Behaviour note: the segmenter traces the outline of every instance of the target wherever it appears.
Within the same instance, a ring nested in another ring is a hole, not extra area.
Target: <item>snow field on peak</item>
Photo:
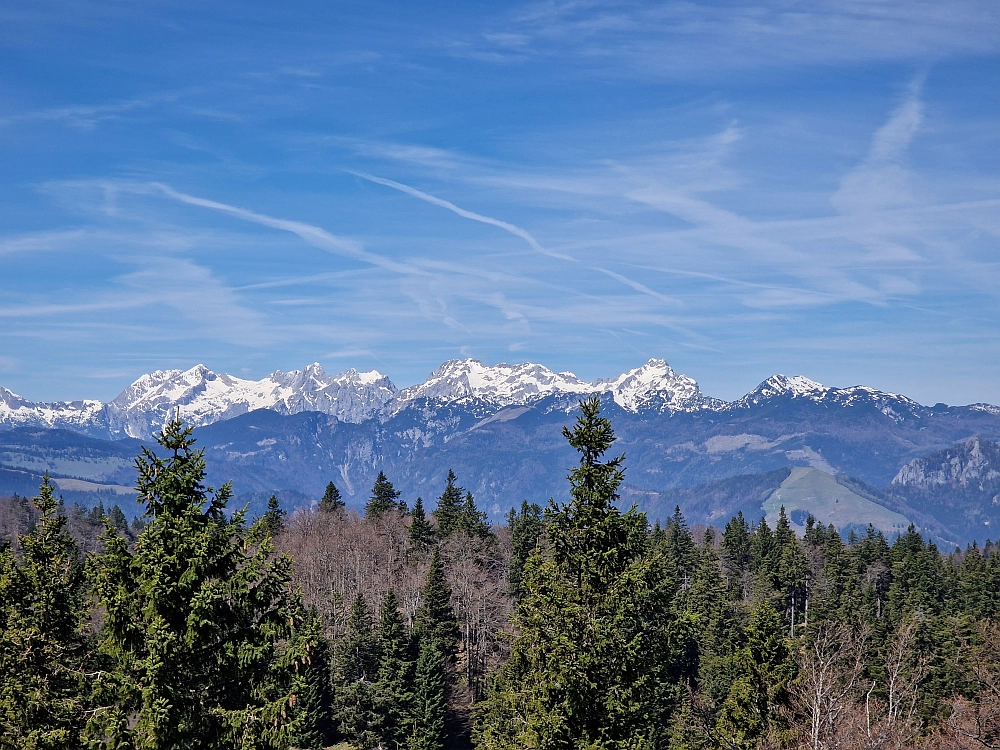
[[[556,373],[541,365],[529,363],[511,365],[503,363],[490,368],[477,360],[449,360],[433,371],[425,382],[400,390],[396,399],[399,406],[411,401],[422,398],[453,401],[476,399],[502,406],[527,403],[554,393],[585,393],[592,392],[590,385],[568,372]]]
[[[568,372],[556,373],[541,365],[529,363],[515,365],[501,364],[491,367],[477,360],[449,360],[433,371],[425,382],[399,391],[394,409],[402,408],[406,403],[422,398],[452,402],[479,400],[498,407],[529,404],[546,396],[557,394],[583,395],[611,393],[617,404],[628,410],[635,411],[658,400],[663,409],[703,408],[710,401],[702,396],[696,382],[687,376],[676,374],[664,360],[652,359],[640,367],[628,371],[614,378],[587,382]]]

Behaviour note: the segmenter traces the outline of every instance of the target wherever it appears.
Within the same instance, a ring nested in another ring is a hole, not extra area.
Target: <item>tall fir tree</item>
[[[445,489],[438,499],[436,508],[432,514],[437,524],[438,533],[443,537],[447,537],[462,528],[464,497],[465,489],[457,485],[457,478],[453,471],[449,469]]]
[[[461,517],[459,528],[469,536],[481,538],[489,538],[493,536],[493,532],[488,520],[488,515],[477,508],[472,492],[467,490],[461,509]]]
[[[751,566],[752,556],[751,551],[752,537],[749,525],[743,515],[742,510],[726,524],[722,538],[722,557],[723,567],[730,590],[739,595],[744,593]]]
[[[18,538],[22,558],[18,561],[11,549],[0,550],[0,747],[4,750],[52,750],[83,746],[81,737],[88,695],[86,675],[89,659],[83,627],[87,617],[85,580],[76,544],[66,531],[66,520],[53,493],[53,486],[46,474],[34,503],[41,515],[31,532]]]
[[[386,594],[381,605],[378,626],[376,634],[380,658],[376,687],[376,702],[382,717],[379,733],[381,744],[387,748],[400,748],[406,745],[408,736],[411,732],[410,720],[414,712],[414,663],[410,655],[410,642],[395,593],[390,589]]]
[[[108,517],[111,524],[117,531],[127,531],[129,525],[126,516],[120,507],[116,503],[108,513]]]
[[[444,750],[448,739],[446,731],[447,709],[447,654],[442,650],[438,641],[433,638],[421,639],[418,659],[415,667],[414,691],[409,724],[410,728],[406,746],[407,750]]]
[[[261,519],[263,527],[272,538],[278,534],[283,529],[286,513],[281,507],[278,498],[272,494],[268,501],[267,508]]]
[[[329,481],[324,493],[319,503],[318,509],[322,512],[330,513],[345,509],[345,504],[341,497],[341,493],[332,481]]]
[[[525,499],[519,512],[510,511],[507,520],[511,535],[511,555],[508,565],[508,580],[509,592],[516,601],[524,596],[523,578],[524,568],[530,554],[534,551],[543,532],[544,526],[542,507],[535,503],[529,504]]]
[[[379,653],[371,615],[363,595],[359,591],[352,606],[345,632],[337,642],[334,666],[334,716],[340,732],[350,744],[358,748],[372,748],[378,746],[382,715],[377,704],[376,683],[378,677]]]
[[[684,590],[690,587],[691,579],[698,563],[697,545],[678,505],[663,531],[663,550],[674,573],[678,585]]]
[[[418,497],[410,515],[410,524],[408,528],[408,540],[412,548],[420,552],[426,551],[433,543],[436,537],[436,533],[432,524],[427,520],[422,498]]]
[[[365,508],[365,516],[369,518],[377,518],[390,511],[403,509],[398,500],[401,494],[385,476],[384,472],[380,471],[373,486],[372,494]]]
[[[455,655],[459,633],[459,626],[451,604],[452,591],[446,579],[443,561],[438,547],[434,547],[421,595],[421,603],[415,614],[414,623],[414,633],[417,639],[422,642],[429,639],[437,642],[440,650],[450,658]]]
[[[335,728],[332,714],[333,700],[331,645],[323,632],[321,617],[313,610],[307,615],[301,629],[309,644],[307,657],[302,668],[303,686],[297,702],[298,721],[292,736],[292,746],[306,750],[321,750],[331,744],[335,737]]]
[[[782,709],[787,705],[789,685],[796,675],[796,667],[790,646],[776,612],[767,602],[756,607],[746,629],[744,646],[731,656],[735,678],[720,709],[713,738],[722,746],[736,750],[748,750],[759,747],[762,741],[770,736],[779,741],[786,740],[787,718]]]
[[[215,492],[204,486],[205,464],[203,451],[195,450],[191,430],[173,419],[157,437],[162,451],[144,450],[136,461],[138,497],[146,506],[147,523],[133,550],[109,529],[104,537],[105,551],[98,564],[95,593],[104,611],[101,650],[108,664],[96,695],[100,703],[88,728],[93,746],[154,749],[181,748],[284,747],[296,723],[295,704],[302,687],[300,669],[307,659],[309,644],[296,625],[302,618],[301,604],[290,589],[291,559],[275,555],[268,531],[260,522],[247,529],[241,511],[227,517],[226,506],[232,491],[227,483]]]
[[[510,750],[527,747],[657,748],[665,745],[671,711],[679,702],[681,680],[693,676],[684,669],[693,639],[693,617],[673,615],[670,606],[671,586],[662,556],[650,553],[647,546],[647,522],[634,508],[622,515],[615,506],[623,473],[623,456],[602,460],[615,438],[610,422],[600,415],[600,401],[596,398],[581,403],[581,414],[574,428],[563,433],[580,455],[580,464],[570,473],[571,503],[561,506],[551,503],[547,514],[550,554],[534,551],[524,568],[524,595],[518,606],[511,657],[497,674],[475,729],[479,746],[485,750]]]

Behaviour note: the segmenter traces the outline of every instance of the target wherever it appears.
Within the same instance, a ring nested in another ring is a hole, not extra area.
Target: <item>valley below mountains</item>
[[[318,364],[254,381],[216,374],[203,366],[145,374],[113,400],[34,403],[0,388],[0,495],[35,493],[42,473],[50,472],[66,502],[117,504],[132,515],[133,456],[175,412],[194,427],[199,446],[205,447],[212,484],[231,481],[238,500],[259,514],[273,492],[288,509],[312,505],[333,480],[350,506],[363,507],[378,471],[384,471],[411,506],[419,495],[432,507],[451,469],[495,520],[524,500],[541,503],[567,498],[566,472],[577,459],[560,432],[575,419],[579,399],[596,394],[618,437],[616,449],[627,454],[622,504],[636,504],[654,519],[666,519],[678,504],[691,523],[723,525],[738,510],[751,520],[774,516],[782,505],[800,531],[807,514],[847,532],[873,525],[890,536],[910,525],[949,546],[1000,536],[1000,408],[986,404],[925,406],[903,396],[864,387],[830,388],[801,377],[772,376],[738,401],[727,402],[702,394],[696,382],[658,359],[611,379],[589,382],[533,364],[486,366],[474,360],[453,360],[438,367],[424,383],[400,390],[382,373],[351,370],[331,377]]]

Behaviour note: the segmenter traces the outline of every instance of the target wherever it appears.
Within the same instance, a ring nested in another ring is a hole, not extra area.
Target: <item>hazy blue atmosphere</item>
[[[774,372],[802,374],[835,387],[863,383],[932,403],[1000,402],[1000,5],[993,0],[664,3],[408,3],[102,2],[6,2],[0,12],[0,383],[30,399],[110,398],[144,371],[204,363],[215,370],[254,378],[318,361],[329,371],[379,369],[401,386],[420,381],[445,358],[476,357],[488,363],[534,361],[590,379],[611,376],[658,356],[720,398],[737,397]]]

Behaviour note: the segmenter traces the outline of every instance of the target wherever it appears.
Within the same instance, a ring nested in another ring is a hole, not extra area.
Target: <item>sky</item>
[[[869,385],[929,403],[1000,402],[1000,3],[990,0],[734,0],[722,2],[209,2],[15,0],[0,4],[0,384],[32,400],[110,399],[145,371],[204,365],[252,379],[318,361],[330,372],[378,369],[401,387],[421,381],[443,360],[472,357],[489,364],[532,361],[588,379],[613,376],[655,357],[692,377],[713,397],[736,399],[772,373],[801,374],[832,386]]]

